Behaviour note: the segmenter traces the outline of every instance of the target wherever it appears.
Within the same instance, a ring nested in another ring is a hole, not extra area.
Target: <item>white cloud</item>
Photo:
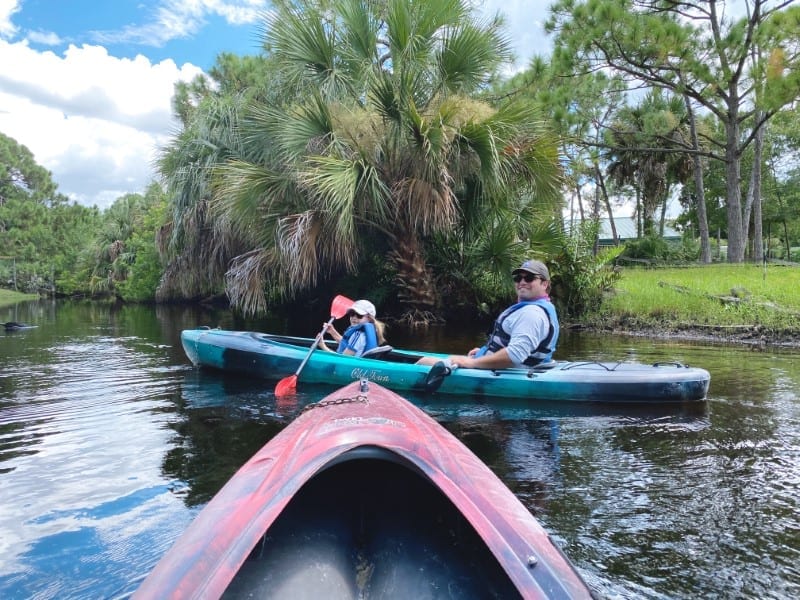
[[[152,22],[142,25],[130,25],[118,31],[95,31],[92,35],[94,40],[99,43],[134,43],[159,47],[174,39],[185,38],[197,33],[205,24],[207,15],[219,15],[232,25],[240,25],[256,22],[267,5],[267,0],[241,0],[237,1],[209,0],[167,0],[157,8]]]
[[[56,46],[62,43],[61,39],[55,32],[33,31],[29,31],[27,34],[27,39],[37,44],[52,46]]]
[[[147,58],[122,59],[109,56],[104,47],[86,45],[69,47],[62,57],[50,52],[36,52],[23,42],[12,44],[0,41],[0,131],[28,147],[40,164],[52,172],[61,192],[83,204],[105,207],[123,193],[142,191],[154,176],[152,165],[157,147],[164,144],[176,125],[170,115],[174,81],[193,79],[202,70],[187,63],[179,69],[171,59],[153,65]]]
[[[8,39],[16,33],[17,27],[12,23],[11,19],[12,15],[20,10],[19,0],[0,0],[0,39],[4,38]]]
[[[172,59],[154,63],[141,55],[131,59],[112,57],[103,45],[71,45],[61,54],[31,49],[29,43],[53,46],[63,42],[58,33],[30,30],[22,32],[26,40],[10,43],[11,39],[22,37],[11,19],[22,9],[21,0],[0,0],[0,131],[29,148],[38,163],[51,171],[60,191],[82,204],[106,207],[122,194],[142,191],[155,175],[152,167],[158,150],[178,127],[171,115],[171,101],[175,81],[190,80],[203,71],[189,63],[178,67]],[[154,4],[151,21],[140,26],[129,25],[115,31],[89,32],[90,38],[104,43],[127,42],[160,47],[174,39],[190,37],[202,29],[208,17],[216,15],[233,25],[255,22],[266,8],[268,0],[163,0]]]

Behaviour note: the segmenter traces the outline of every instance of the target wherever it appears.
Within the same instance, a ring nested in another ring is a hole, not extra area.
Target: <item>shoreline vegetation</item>
[[[758,347],[775,346],[798,348],[800,344],[800,268],[796,265],[771,263],[766,265],[744,264],[721,264],[655,268],[625,268],[613,291],[609,292],[600,309],[567,326],[634,336],[745,344]]]
[[[18,292],[12,290],[0,289],[0,308],[4,308],[19,303],[32,300],[36,300],[40,297],[36,294],[29,294]]]
[[[800,293],[800,265],[771,263],[766,265],[742,264],[725,264],[677,266],[658,268],[624,268],[613,290],[608,292],[599,310],[574,321],[564,323],[563,327],[575,330],[587,330],[638,337],[666,338],[726,343],[737,343],[759,347],[770,346],[800,348]],[[36,299],[36,295],[0,289],[0,307]]]

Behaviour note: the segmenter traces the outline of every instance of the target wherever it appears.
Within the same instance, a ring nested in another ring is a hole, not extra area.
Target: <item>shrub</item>
[[[700,242],[691,237],[685,237],[680,241],[669,241],[657,235],[649,235],[638,239],[626,242],[624,251],[620,257],[625,258],[675,263],[696,261],[700,255]]]
[[[564,234],[561,252],[550,259],[553,266],[551,273],[553,300],[563,317],[578,318],[587,313],[597,311],[602,303],[605,293],[613,289],[614,284],[620,275],[619,271],[611,267],[612,262],[624,251],[624,246],[605,248],[594,254],[594,243],[597,232],[597,224],[587,221],[572,230],[572,234]]]

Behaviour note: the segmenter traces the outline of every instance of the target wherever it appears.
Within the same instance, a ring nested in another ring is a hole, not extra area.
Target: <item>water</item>
[[[794,598],[800,596],[800,368],[797,352],[666,342],[567,332],[558,352],[561,358],[660,361],[676,360],[709,369],[713,378],[707,404],[660,408],[479,401],[432,397],[411,397],[479,455],[535,514],[602,598]],[[36,323],[38,328],[0,335],[0,598],[125,598],[131,593],[195,515],[243,462],[291,420],[300,408],[330,392],[331,388],[301,386],[297,404],[287,406],[274,400],[273,383],[198,371],[190,366],[179,344],[180,330],[203,324],[286,332],[285,322],[241,322],[225,311],[167,307],[110,307],[87,304],[40,302],[0,310],[0,320]],[[434,329],[424,335],[395,329],[388,332],[393,345],[453,351],[470,348],[479,338],[479,333]],[[298,334],[314,333],[322,319],[310,320]]]

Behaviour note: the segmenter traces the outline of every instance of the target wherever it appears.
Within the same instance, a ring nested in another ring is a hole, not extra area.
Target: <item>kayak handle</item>
[[[683,364],[679,362],[657,362],[652,364],[652,366],[656,367],[669,366],[673,366],[677,368],[688,368],[688,366]]]

